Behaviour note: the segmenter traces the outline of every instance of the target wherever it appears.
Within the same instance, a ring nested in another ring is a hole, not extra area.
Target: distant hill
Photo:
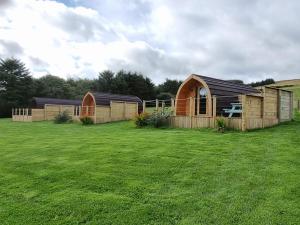
[[[286,87],[290,87],[299,86],[300,88],[300,79],[295,79],[291,80],[287,80],[277,81],[273,84],[268,85],[268,86],[282,88]]]

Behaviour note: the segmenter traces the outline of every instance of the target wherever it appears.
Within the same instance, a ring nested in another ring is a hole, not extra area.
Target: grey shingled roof
[[[243,94],[255,94],[260,93],[260,91],[250,86],[241,84],[237,84],[229,81],[204,76],[195,74],[193,74],[199,77],[203,80],[205,81],[209,88],[212,95],[221,96],[229,96]]]

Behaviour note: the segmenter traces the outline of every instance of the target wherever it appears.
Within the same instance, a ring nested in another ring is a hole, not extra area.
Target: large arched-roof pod
[[[135,102],[141,104],[142,104],[142,102],[140,98],[136,96],[130,95],[113,94],[109,93],[99,92],[91,92],[89,93],[93,95],[97,105],[110,105],[110,102],[113,101],[133,102]]]
[[[88,92],[84,97],[82,102],[82,106],[87,103],[87,98],[91,98],[93,100],[95,108],[97,106],[109,106],[111,101],[130,102],[138,103],[139,108],[139,112],[143,111],[142,110],[142,101],[139,97],[131,95],[127,95],[115,94],[100,92]],[[93,103],[90,103],[90,107],[91,105]]]
[[[184,99],[188,99],[190,97],[194,97],[192,89],[198,86],[196,85],[205,87],[207,90],[207,111],[206,115],[211,115],[212,111],[212,96],[220,97],[221,96],[225,97],[225,96],[230,98],[224,99],[229,102],[233,102],[238,95],[245,94],[259,94],[260,92],[256,89],[255,89],[250,86],[242,84],[239,84],[229,81],[222,80],[200,75],[192,74],[185,80],[179,88],[176,97],[176,112],[183,111],[182,115],[186,115],[188,113],[189,109],[187,105],[188,100],[185,101]]]

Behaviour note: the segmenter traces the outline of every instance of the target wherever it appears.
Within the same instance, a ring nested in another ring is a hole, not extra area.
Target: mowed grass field
[[[198,130],[176,129],[136,129],[131,122],[121,122],[84,127],[78,124],[61,125],[45,122],[24,123],[1,119],[0,124],[0,224],[27,224],[102,224],[172,224],[269,225],[273,224],[292,225],[300,224],[300,122],[293,122],[268,129],[249,132],[230,132],[221,134],[209,129]]]

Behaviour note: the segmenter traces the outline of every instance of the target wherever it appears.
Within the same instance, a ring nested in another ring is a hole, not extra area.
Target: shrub
[[[72,121],[72,118],[67,111],[62,111],[64,112],[61,112],[57,115],[55,116],[54,121],[54,122],[58,124],[67,123]]]
[[[160,127],[166,126],[170,125],[167,123],[169,122],[168,118],[170,117],[171,113],[172,112],[161,112],[155,111],[150,117],[148,121],[148,124],[157,128]]]
[[[81,117],[80,120],[81,121],[83,125],[90,125],[94,124],[94,123],[93,119],[87,116],[83,116],[85,117]]]
[[[138,115],[137,115],[134,120],[136,127],[144,127],[148,125],[149,115],[148,113],[142,113]]]
[[[218,131],[223,133],[225,130],[226,126],[225,119],[222,117],[218,118],[217,117],[216,122],[217,125]]]

